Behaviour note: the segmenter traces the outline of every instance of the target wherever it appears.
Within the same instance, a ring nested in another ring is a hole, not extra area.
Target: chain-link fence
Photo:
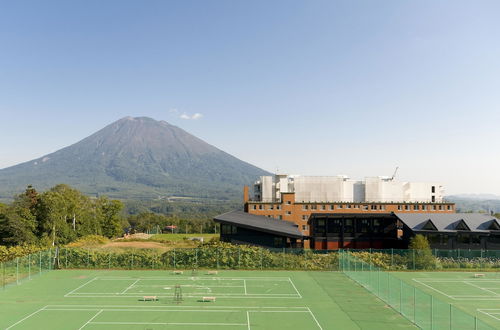
[[[316,252],[299,249],[277,249],[271,250],[254,247],[242,246],[235,246],[230,248],[205,247],[186,249],[173,249],[162,253],[148,249],[130,251],[122,253],[97,249],[61,248],[59,252],[58,267],[65,269],[191,269],[199,268],[210,269],[288,270],[324,270],[333,271],[339,269],[338,251],[325,252],[321,251]]]
[[[8,261],[0,262],[0,282],[3,288],[11,284],[18,284],[25,279],[29,279],[33,276],[40,274],[53,268],[53,250],[46,250],[16,258]]]
[[[422,329],[450,329],[457,330],[464,329],[485,330],[494,328],[485,323],[476,317],[466,313],[452,305],[424,292],[418,288],[409,284],[370,262],[366,262],[358,257],[356,252],[350,251],[343,251],[340,255],[340,262],[342,270],[346,275],[364,287],[385,302],[402,315],[414,323]],[[423,255],[419,255],[416,251],[408,250],[402,257],[408,258],[407,263],[417,259]]]

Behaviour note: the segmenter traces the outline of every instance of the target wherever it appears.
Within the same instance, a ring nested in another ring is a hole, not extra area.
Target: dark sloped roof
[[[396,216],[404,223],[414,231],[423,230],[424,225],[430,220],[436,227],[438,231],[457,232],[456,226],[462,221],[474,232],[489,232],[489,228],[494,221],[499,222],[499,220],[491,215],[479,213],[455,213],[451,214],[443,213],[395,213]]]
[[[283,236],[295,238],[302,238],[303,234],[299,231],[298,226],[291,222],[251,214],[241,211],[231,211],[214,217],[214,221],[222,223],[232,224],[236,226]]]

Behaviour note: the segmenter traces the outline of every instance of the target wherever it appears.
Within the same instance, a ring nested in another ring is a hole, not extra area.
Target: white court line
[[[82,307],[93,307],[97,310],[104,308],[109,308],[109,307],[138,309],[139,310],[145,308],[180,308],[178,309],[186,308],[190,308],[195,307],[201,309],[218,309],[222,308],[227,309],[243,309],[248,310],[249,306],[202,306],[198,305],[178,306],[148,306],[126,305],[84,305],[77,304],[73,305],[50,305],[44,306],[49,308],[58,307],[69,307],[73,306]],[[282,306],[276,307],[277,306],[270,307],[249,307],[253,309],[302,309],[307,310],[308,307],[303,306],[295,307],[280,307]]]
[[[79,292],[72,294],[72,296],[76,295],[80,295],[84,296],[89,295],[112,295],[119,294],[125,296],[123,297],[128,297],[131,295],[135,295],[139,294],[138,292],[124,293],[110,293],[96,292],[88,293],[90,292],[78,293]],[[298,297],[298,295],[294,293],[278,293],[274,294],[270,293],[258,293],[252,294],[250,293],[246,295],[253,296],[280,296],[278,297],[285,296],[294,296]],[[218,296],[239,296],[244,295],[241,293],[214,293]],[[141,295],[153,295],[159,293],[157,292],[140,292]],[[195,292],[190,292],[187,294],[198,294]],[[203,293],[199,293],[200,296]]]
[[[98,277],[95,279],[104,280],[130,280],[134,279],[147,280],[169,280],[173,281],[184,280],[205,280],[210,281],[219,280],[240,281],[244,279],[248,280],[271,281],[287,281],[291,278],[287,277],[242,277],[238,278],[212,277],[206,277],[176,276],[174,277],[126,277],[109,278],[103,277]]]
[[[419,280],[414,278],[413,281],[415,281],[420,284],[425,286],[445,296],[446,296],[451,299],[456,299],[452,296],[448,295],[441,291],[431,286],[419,281]]]
[[[13,324],[4,330],[8,330],[12,328],[22,322],[36,314],[44,310],[46,306],[45,306],[32,313],[20,320]]]
[[[414,278],[414,280],[416,280],[428,282],[461,282],[465,281],[484,282],[500,282],[500,279],[487,279],[483,278],[477,279],[468,278],[462,279],[448,279],[428,278]]]
[[[500,296],[500,295],[495,292],[492,291],[485,288],[483,288],[479,286],[469,282],[470,281],[464,281],[464,283],[480,289],[490,293],[492,293],[496,296]]]
[[[238,296],[225,296],[217,295],[216,294],[217,298],[240,299],[296,299],[300,299],[303,297],[295,296]],[[124,298],[141,298],[144,296],[120,295],[81,295],[76,294],[66,297],[68,298]],[[192,298],[199,298],[204,296],[202,295],[187,295],[183,294],[183,297]],[[174,295],[157,295],[158,298],[172,298]]]
[[[89,324],[112,325],[179,325],[202,326],[245,326],[248,324],[244,323],[181,323],[153,322],[92,322]]]
[[[141,280],[139,279],[137,279],[137,280],[130,285],[130,286],[123,290],[120,294],[124,294],[125,293],[130,289],[138,282]]]
[[[497,317],[492,314],[496,314],[495,315],[498,313],[489,313],[484,311],[486,310],[482,309],[478,309],[478,311],[495,319],[498,321],[500,321],[500,318],[497,318]]]
[[[150,309],[152,310],[144,309],[140,310],[122,309],[105,309],[107,308],[99,309],[65,309],[47,308],[49,309],[44,309],[44,311],[95,311],[97,310],[101,312],[103,311],[122,312],[201,312],[215,312],[213,313],[222,312],[226,313],[231,312],[236,312],[233,310],[203,310],[193,309],[179,310],[167,309],[157,310]],[[299,312],[303,312],[301,311],[296,311]]]
[[[247,289],[246,280],[243,280],[244,286],[244,294],[247,295]]]
[[[299,292],[291,279],[292,278],[288,278],[289,281],[293,287],[300,298],[302,298],[302,296]]]
[[[80,330],[84,328],[86,326],[91,323],[91,321],[95,319],[97,316],[103,312],[102,308],[100,311],[99,311],[81,327],[77,330]]]
[[[83,284],[75,289],[71,291],[66,294],[65,293],[65,297],[66,297],[71,294],[72,294],[76,291],[92,282],[96,280],[98,278],[96,277],[92,279]]]
[[[318,326],[320,330],[324,330],[323,329],[317,319],[313,313],[310,309],[311,308],[307,307],[308,310],[311,315]]]
[[[246,312],[247,320],[248,330],[251,330],[250,322],[249,311]]]

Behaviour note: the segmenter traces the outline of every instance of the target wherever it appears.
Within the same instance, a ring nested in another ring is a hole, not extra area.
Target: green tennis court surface
[[[259,271],[222,271],[212,276],[201,270],[194,277],[189,270],[177,276],[170,271],[116,271],[60,270],[46,273],[28,280],[17,286],[11,286],[0,292],[0,329],[211,329],[396,329],[415,328],[412,324],[357,284],[340,273],[331,272]],[[158,301],[142,301],[145,296],[155,296]],[[215,302],[203,302],[206,297],[215,297]]]
[[[449,303],[474,316],[476,316],[495,328],[500,329],[500,273],[487,272],[483,273],[479,272],[397,272],[399,273],[391,273],[405,281],[404,282],[414,286],[441,300]],[[445,319],[449,313],[449,310],[441,310],[440,313]],[[470,323],[470,329],[474,329],[474,324]]]

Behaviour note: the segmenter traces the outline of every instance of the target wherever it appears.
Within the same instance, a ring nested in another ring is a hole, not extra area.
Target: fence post
[[[391,248],[391,271],[393,268],[393,262],[394,264],[393,260],[394,256],[393,252],[393,248]]]
[[[415,324],[416,322],[416,287],[413,287],[413,317],[414,315],[413,320]]]
[[[28,266],[29,280],[31,280],[31,254],[28,254]]]
[[[430,317],[431,325],[430,323],[431,328],[429,329],[433,330],[434,329],[433,318],[433,297],[434,296],[430,295],[431,300],[430,309]]]
[[[400,313],[403,314],[402,307],[402,299],[403,283],[401,279],[400,282]]]
[[[16,257],[16,284],[19,284],[19,257]]]
[[[452,330],[452,306],[453,305],[449,304],[449,329]]]

